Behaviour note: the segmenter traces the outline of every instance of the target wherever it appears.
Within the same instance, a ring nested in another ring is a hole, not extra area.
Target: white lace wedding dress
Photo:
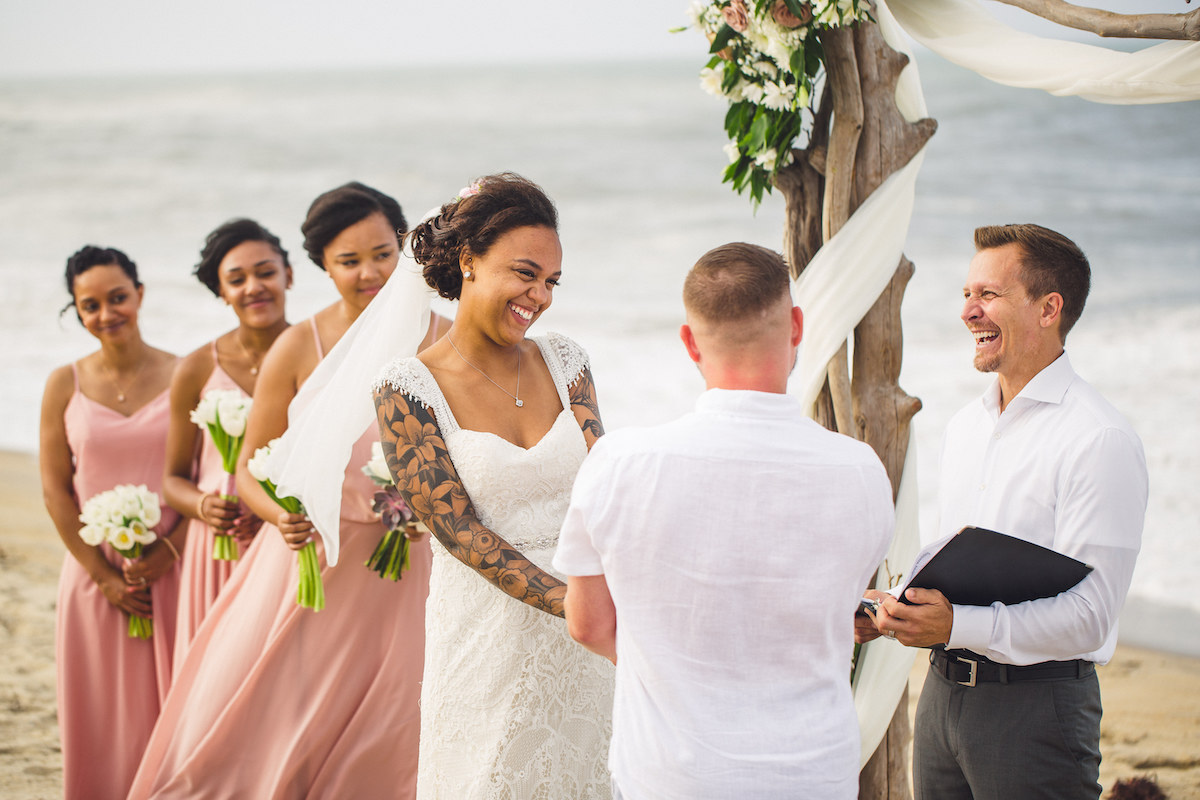
[[[509,597],[435,543],[426,620],[426,654],[421,699],[421,731],[418,776],[418,800],[565,800],[610,797],[610,781],[606,764],[610,736],[614,671],[610,663],[570,640],[564,621]],[[552,333],[535,339],[557,388],[564,409],[541,441],[526,451],[494,434],[460,428],[432,375],[416,357],[398,360],[387,367],[378,380],[433,410],[450,455],[482,522],[548,573],[576,472],[587,452],[582,433],[570,407],[568,389],[587,364],[584,351],[568,338]]]

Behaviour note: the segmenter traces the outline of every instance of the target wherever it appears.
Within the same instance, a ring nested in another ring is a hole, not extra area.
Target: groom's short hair
[[[785,295],[790,296],[790,278],[784,258],[775,251],[753,244],[738,242],[720,246],[705,253],[695,264],[685,279],[683,293],[684,306],[689,315],[695,315],[710,323],[738,322],[760,315],[780,302]]]

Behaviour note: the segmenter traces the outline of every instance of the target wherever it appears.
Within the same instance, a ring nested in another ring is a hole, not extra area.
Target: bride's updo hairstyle
[[[382,213],[396,233],[398,242],[405,236],[407,225],[399,203],[391,196],[358,182],[350,182],[320,195],[312,202],[301,228],[304,239],[303,246],[309,257],[317,266],[324,270],[324,249],[343,231],[376,213]]]
[[[458,197],[442,206],[438,214],[417,224],[406,237],[406,245],[410,247],[414,258],[422,267],[425,281],[444,298],[458,300],[462,287],[460,257],[464,254],[483,256],[501,236],[516,228],[531,226],[542,226],[557,231],[558,218],[554,205],[539,186],[516,174],[507,172],[480,178],[462,191]]]

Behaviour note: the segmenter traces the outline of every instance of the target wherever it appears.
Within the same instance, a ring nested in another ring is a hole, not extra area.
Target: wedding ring
[[[883,634],[888,638],[894,640],[896,639],[896,631],[888,629]]]

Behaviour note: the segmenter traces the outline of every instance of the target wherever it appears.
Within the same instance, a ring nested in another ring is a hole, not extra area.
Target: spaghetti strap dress
[[[173,662],[177,670],[182,664],[188,649],[200,625],[240,561],[215,560],[212,556],[214,531],[204,520],[192,519],[188,523],[187,536],[181,557],[180,591]],[[201,431],[202,441],[193,471],[193,478],[200,492],[220,494],[229,491],[229,476],[224,470],[221,457],[207,431]],[[211,345],[213,369],[200,394],[201,399],[212,390],[236,391],[244,397],[250,397],[219,364],[215,339]],[[238,542],[239,552],[244,556],[249,544]]]
[[[344,476],[340,533],[342,551],[337,567],[329,568],[317,537],[327,606],[318,612],[297,605],[298,561],[273,525],[266,524],[203,622],[178,673],[132,788],[129,798],[257,798],[410,798],[414,797],[420,728],[419,699],[424,653],[424,610],[430,574],[431,551],[428,537],[410,544],[411,566],[399,582],[383,579],[364,566],[385,530],[370,506],[375,487],[361,471],[379,434],[373,424],[355,444]]]
[[[56,649],[58,718],[62,748],[64,796],[68,800],[101,800],[125,798],[170,684],[179,575],[178,564],[150,585],[154,633],[148,641],[128,637],[128,615],[110,604],[83,566],[68,551],[60,575],[56,611]],[[161,497],[169,412],[169,392],[165,391],[128,416],[87,397],[79,389],[77,368],[72,364],[76,386],[63,415],[67,439],[74,463],[74,492],[80,507],[92,496],[123,484],[143,485]],[[163,502],[159,533],[170,532],[179,516]],[[125,559],[107,544],[99,545],[106,559],[119,569]]]

